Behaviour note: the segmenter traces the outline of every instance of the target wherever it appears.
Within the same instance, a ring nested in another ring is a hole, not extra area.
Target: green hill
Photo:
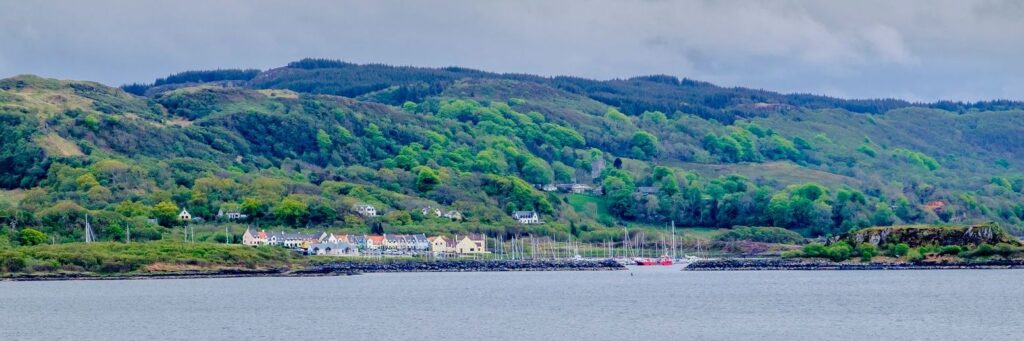
[[[915,104],[897,100],[847,100],[734,88],[662,76],[606,81],[499,74],[458,68],[435,69],[352,64],[321,60],[303,60],[278,69],[195,71],[117,89],[90,82],[62,81],[25,76],[0,80],[0,220],[15,230],[33,226],[60,241],[80,240],[83,217],[89,213],[101,239],[118,240],[127,224],[143,238],[160,239],[182,207],[210,222],[219,210],[248,213],[248,224],[372,232],[540,234],[599,241],[620,239],[622,225],[715,227],[780,226],[811,235],[836,234],[867,226],[902,224],[962,224],[994,221],[1020,235],[1024,216],[1024,141],[1024,106],[1014,101]],[[603,188],[603,195],[544,192],[534,185],[575,182]],[[538,210],[546,224],[521,226],[509,217],[516,210]],[[424,206],[462,212],[462,222],[420,213]],[[352,209],[361,202],[375,205],[383,216],[364,219]]]

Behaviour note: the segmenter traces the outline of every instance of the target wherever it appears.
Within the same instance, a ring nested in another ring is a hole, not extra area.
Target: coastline
[[[299,269],[289,269],[285,268],[258,270],[232,268],[204,271],[151,272],[109,274],[66,272],[31,274],[22,274],[0,277],[0,281],[49,281],[72,280],[134,280],[157,279],[233,278],[248,277],[314,277],[358,275],[368,273],[435,272],[499,272],[522,271],[606,271],[625,270],[625,267],[612,260],[582,260],[578,261],[564,260],[444,260],[440,261],[363,262],[341,262],[312,265]]]
[[[992,260],[980,262],[907,263],[885,262],[859,263],[841,263],[819,260],[784,259],[774,258],[760,258],[758,259],[733,259],[701,260],[693,263],[682,270],[687,271],[754,271],[777,270],[808,271],[831,270],[944,270],[969,269],[1024,269],[1024,260]]]

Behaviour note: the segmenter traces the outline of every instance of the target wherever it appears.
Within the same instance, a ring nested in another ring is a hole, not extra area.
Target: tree
[[[407,101],[403,103],[402,107],[404,111],[409,112],[411,113],[416,111],[418,107],[416,103],[411,101]]]
[[[635,133],[634,134],[631,140],[631,148],[639,151],[639,155],[635,156],[639,158],[653,158],[657,156],[658,152],[658,141],[655,136],[645,131],[640,130]]]
[[[167,227],[173,226],[177,222],[177,218],[180,211],[179,207],[173,202],[165,200],[153,206],[152,213],[161,225]]]
[[[140,202],[135,202],[128,200],[121,202],[118,206],[114,208],[114,211],[119,213],[124,216],[129,218],[134,217],[145,217],[150,216],[150,207],[146,206]]]
[[[285,223],[291,225],[297,225],[300,220],[308,214],[308,205],[297,197],[293,195],[287,197],[272,208],[271,212],[276,218]]]
[[[48,240],[48,236],[44,233],[38,230],[31,228],[26,228],[21,230],[18,236],[18,241],[20,245],[27,246],[38,245],[44,243]]]
[[[422,192],[426,192],[432,190],[436,185],[440,184],[440,180],[435,172],[431,168],[427,167],[421,167],[419,172],[417,176],[416,186],[418,191]]]
[[[554,177],[555,180],[561,182],[568,182],[572,181],[574,174],[574,169],[563,163],[559,161],[554,161],[551,165]]]
[[[553,182],[553,172],[546,162],[538,158],[530,158],[524,165],[522,171],[524,180],[534,184],[545,184]]]
[[[329,134],[323,129],[319,129],[316,135],[316,139],[318,146],[322,151],[329,150],[333,143],[331,138]]]

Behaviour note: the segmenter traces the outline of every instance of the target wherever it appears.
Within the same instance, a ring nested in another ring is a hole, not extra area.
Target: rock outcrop
[[[995,244],[1004,243],[1019,246],[1020,242],[1008,234],[995,223],[964,226],[942,226],[920,225],[877,227],[866,228],[835,237],[829,241],[831,243],[845,241],[852,245],[857,245],[865,243],[877,246],[892,244],[904,243],[912,247],[918,247],[924,245],[952,245],[973,247],[982,244]]]

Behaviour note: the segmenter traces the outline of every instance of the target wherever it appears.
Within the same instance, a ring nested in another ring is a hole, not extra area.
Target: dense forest
[[[22,76],[0,80],[0,212],[1,234],[14,243],[81,240],[86,214],[102,240],[119,240],[130,225],[134,239],[160,239],[177,226],[180,209],[214,223],[218,212],[246,213],[243,223],[265,227],[326,228],[357,233],[380,232],[528,234],[596,241],[621,240],[623,226],[662,228],[673,222],[681,227],[777,226],[808,236],[836,235],[860,227],[909,223],[958,224],[995,221],[1017,235],[1024,231],[1024,140],[1024,104],[1010,101],[914,103],[894,99],[854,100],[726,87],[664,75],[610,81],[495,73],[459,68],[424,68],[365,65],[307,58],[276,69],[191,71],[117,89],[95,83]],[[546,223],[526,226],[511,219],[512,211],[536,210]],[[544,185],[576,183],[599,189],[576,194],[542,190]],[[353,209],[358,204],[373,204],[382,215],[364,218]],[[460,211],[462,220],[433,216],[427,208]]]

